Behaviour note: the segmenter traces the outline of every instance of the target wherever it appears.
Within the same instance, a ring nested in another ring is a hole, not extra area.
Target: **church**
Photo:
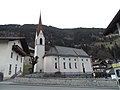
[[[55,46],[51,47],[48,51],[45,51],[45,38],[43,32],[42,26],[41,15],[40,15],[38,27],[36,32],[35,43],[35,51],[34,56],[38,56],[39,57],[34,69],[34,72],[40,72],[48,74],[55,74],[59,72],[60,73],[63,75],[74,75],[87,74],[92,75],[93,71],[92,67],[91,60],[90,56],[82,49],[71,48],[71,47]]]

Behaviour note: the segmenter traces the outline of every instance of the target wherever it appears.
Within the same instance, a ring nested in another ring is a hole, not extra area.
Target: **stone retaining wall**
[[[28,84],[32,85],[30,84],[35,85],[50,85],[65,86],[70,86],[85,87],[105,87],[109,88],[107,87],[112,88],[116,88],[117,86],[117,82],[114,80],[100,79],[96,79],[88,78],[84,79],[86,78],[82,79],[84,78],[44,78],[46,79],[38,78],[30,78],[16,77],[14,80],[15,83],[26,84]]]

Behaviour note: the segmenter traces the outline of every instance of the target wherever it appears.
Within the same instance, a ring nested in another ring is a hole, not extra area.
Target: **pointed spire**
[[[40,15],[39,22],[37,30],[37,34],[38,36],[41,30],[42,32],[42,25],[41,16],[41,12]]]

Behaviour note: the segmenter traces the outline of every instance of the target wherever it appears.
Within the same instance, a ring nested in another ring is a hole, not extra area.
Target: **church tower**
[[[43,67],[44,64],[43,57],[45,54],[45,39],[42,28],[41,13],[40,15],[38,27],[36,31],[35,44],[35,51],[34,56],[38,56],[38,58],[39,56],[38,61],[35,66],[34,71],[35,72],[43,72],[44,67],[43,69],[44,65]]]

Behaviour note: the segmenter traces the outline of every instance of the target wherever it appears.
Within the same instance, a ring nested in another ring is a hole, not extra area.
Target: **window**
[[[64,61],[63,66],[65,70],[66,68],[65,62]]]
[[[9,75],[11,75],[11,73],[12,65],[10,63],[9,70]]]
[[[42,45],[42,38],[40,38],[40,45]]]
[[[17,54],[16,60],[18,61],[18,56]]]
[[[85,60],[88,61],[88,59]]]
[[[83,59],[82,60],[83,62]]]
[[[76,59],[73,60],[76,61]]]
[[[69,64],[69,68],[72,69],[71,64],[70,62]]]
[[[17,72],[17,63],[15,66],[15,75]]]
[[[62,59],[65,60],[65,58]]]
[[[57,61],[55,64],[55,69],[59,68],[57,66]]]
[[[77,68],[77,63],[75,63],[75,68]]]
[[[54,59],[57,60],[57,58]]]
[[[69,57],[69,62],[71,60]]]
[[[11,52],[11,58],[13,58],[13,52]]]
[[[82,63],[83,73],[85,73],[84,63]]]

